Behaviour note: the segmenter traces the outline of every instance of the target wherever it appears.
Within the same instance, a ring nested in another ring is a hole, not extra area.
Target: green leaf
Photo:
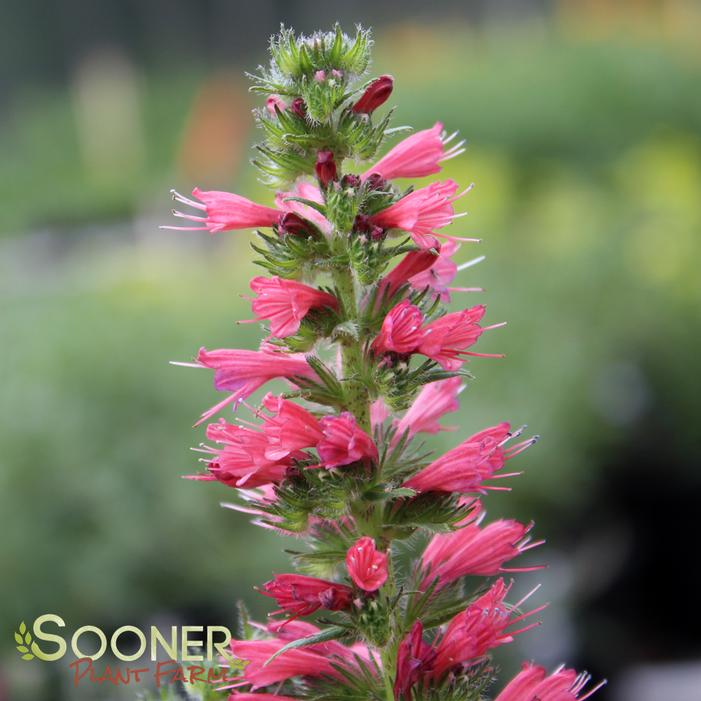
[[[27,628],[25,623],[26,622],[22,621],[19,627],[19,631],[22,635],[26,632]]]
[[[270,657],[262,666],[265,667],[280,655],[289,650],[338,639],[342,638],[347,634],[347,630],[339,626],[331,626],[326,629],[307,637],[298,639],[290,642],[284,646]]]
[[[18,644],[22,644],[23,643],[23,639],[22,637],[19,633],[15,632],[14,636],[16,641]]]
[[[294,196],[284,198],[284,202],[298,202],[307,206],[315,210],[321,214],[325,216],[326,214],[326,209],[325,205],[305,198]]]
[[[23,653],[28,653],[29,651],[29,650],[26,646],[22,645],[18,645],[17,647],[18,651],[22,652]]]

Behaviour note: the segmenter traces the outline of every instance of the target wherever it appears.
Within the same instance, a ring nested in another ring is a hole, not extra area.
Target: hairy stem
[[[358,423],[367,433],[371,435],[370,408],[370,399],[368,389],[363,379],[365,358],[359,341],[352,337],[347,337],[340,340],[341,346],[342,370],[348,410],[354,415]],[[352,270],[349,266],[345,268],[337,268],[333,274],[334,282],[338,291],[343,308],[346,321],[354,324],[358,324],[358,312],[356,286]]]

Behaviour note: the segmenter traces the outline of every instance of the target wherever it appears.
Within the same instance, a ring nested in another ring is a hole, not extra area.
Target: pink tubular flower
[[[457,397],[463,384],[459,377],[452,377],[425,385],[403,417],[395,423],[397,440],[406,432],[410,438],[418,433],[425,433],[434,434],[447,429],[440,425],[439,419],[447,413],[456,411],[459,407]]]
[[[370,83],[365,90],[363,94],[352,107],[352,111],[356,113],[366,114],[370,114],[387,100],[391,94],[393,89],[393,77],[390,75],[382,75]]]
[[[397,660],[397,668],[394,686],[395,699],[400,700],[420,678],[424,674],[430,672],[435,655],[434,648],[423,640],[423,627],[421,621],[417,620],[413,625],[411,630],[398,647]]]
[[[350,412],[344,412],[339,415],[323,417],[319,422],[324,436],[317,445],[317,450],[324,467],[329,468],[350,464],[368,458],[377,460],[378,454],[377,449],[371,438],[357,425],[355,417]]]
[[[475,344],[484,330],[478,323],[484,315],[485,311],[484,305],[477,305],[468,309],[447,314],[426,325],[418,348],[418,352],[436,361],[446,370],[453,371],[459,369],[464,362],[461,355],[475,355],[466,351],[469,347]]]
[[[299,330],[301,322],[311,308],[328,307],[336,309],[339,304],[334,296],[299,282],[282,278],[276,276],[269,278],[258,276],[251,280],[250,287],[259,296],[252,301],[252,310],[259,320],[270,320],[271,336],[282,338],[293,335]]]
[[[449,225],[456,217],[452,203],[468,192],[469,188],[456,196],[457,184],[452,180],[434,183],[410,193],[380,212],[370,217],[370,223],[385,229],[400,229],[410,233],[415,244],[421,248],[431,248],[435,246],[435,237],[440,236],[455,240],[475,241],[475,239],[460,239],[442,234],[437,234],[435,230]]]
[[[501,470],[507,460],[521,452],[537,440],[537,436],[506,449],[503,447],[507,441],[520,434],[521,430],[511,433],[509,423],[503,422],[495,426],[486,429],[472,436],[431,463],[405,482],[403,486],[422,492],[430,491],[467,493],[472,492],[481,492],[487,489],[498,489],[482,484],[485,480],[511,476],[504,474],[495,477],[495,473]]]
[[[448,240],[443,243],[431,266],[411,276],[408,281],[414,289],[421,290],[428,288],[444,302],[450,302],[450,291],[477,291],[478,288],[461,288],[457,289],[448,287],[458,273],[458,267],[451,257],[459,248],[459,244],[452,240]]]
[[[349,574],[356,586],[365,591],[372,592],[380,588],[386,580],[388,575],[386,553],[377,550],[373,539],[366,536],[357,540],[355,544],[348,550],[346,557],[346,563]]]
[[[406,254],[402,260],[381,280],[379,287],[380,297],[383,292],[387,297],[391,296],[404,284],[408,282],[414,286],[412,281],[414,277],[418,277],[425,271],[431,268],[436,262],[438,258],[438,253],[433,249],[425,249],[418,251],[412,251]]]
[[[211,453],[213,457],[208,464],[209,471],[214,478],[230,486],[253,488],[281,481],[291,461],[270,460],[265,454],[267,440],[263,434],[249,428],[228,423],[222,419],[218,423],[210,424],[206,430],[207,439],[217,444],[217,448],[203,448],[204,452]]]
[[[271,416],[264,416],[263,432],[267,440],[265,452],[266,457],[270,459],[281,459],[298,450],[314,446],[324,437],[319,422],[312,414],[296,403],[268,393],[264,398],[262,402],[266,409],[271,412]]]
[[[538,622],[529,624],[518,630],[508,630],[513,625],[541,611],[544,605],[527,613],[514,616],[513,614],[532,592],[514,605],[505,604],[504,599],[510,588],[500,579],[493,584],[489,590],[451,620],[435,645],[436,655],[433,667],[433,676],[439,678],[456,666],[465,664],[469,665],[478,663],[489,650],[512,641],[516,635],[538,625]]]
[[[333,676],[338,674],[332,665],[332,661],[323,655],[305,648],[287,650],[268,663],[269,658],[287,644],[285,640],[261,640],[243,641],[233,640],[230,645],[234,656],[247,662],[241,675],[244,683],[250,684],[252,690],[278,683],[297,676],[318,677],[328,675]]]
[[[375,353],[379,355],[388,352],[394,352],[402,354],[411,353],[419,346],[423,332],[421,326],[425,317],[420,309],[408,301],[404,300],[391,309],[387,314],[382,324],[380,332],[373,342],[372,347]]]
[[[329,221],[318,211],[312,207],[303,203],[287,199],[293,197],[297,197],[323,205],[324,203],[324,198],[318,186],[304,180],[300,180],[296,184],[292,191],[277,193],[275,200],[276,206],[283,210],[293,213],[312,223],[324,234],[331,235],[333,228]]]
[[[548,676],[544,668],[528,663],[524,663],[520,672],[516,675],[496,698],[495,701],[584,701],[606,684],[604,679],[581,696],[592,677],[584,671],[578,675],[574,669],[560,668]]]
[[[525,569],[505,570],[503,565],[523,552],[542,544],[543,540],[531,544],[528,534],[534,524],[525,525],[513,520],[497,520],[482,528],[474,521],[451,533],[435,535],[429,543],[422,556],[422,564],[427,574],[421,585],[424,589],[438,577],[438,589],[462,576],[490,576],[509,571],[523,571]],[[533,570],[539,568],[533,567],[525,570]]]
[[[335,611],[347,609],[350,605],[353,591],[350,587],[325,580],[312,577],[294,574],[281,574],[263,585],[261,593],[275,599],[280,607],[274,614],[285,613],[296,617],[309,615],[321,608]]]
[[[245,399],[267,382],[275,378],[314,377],[315,373],[308,364],[304,354],[276,352],[263,345],[262,350],[257,351],[234,349],[220,349],[209,351],[201,347],[197,357],[197,366],[214,369],[214,382],[216,390],[232,392],[230,396],[204,413],[198,422],[202,423],[227,405]]]
[[[204,212],[204,216],[187,215],[174,209],[173,214],[177,217],[195,222],[196,226],[161,226],[166,229],[191,231],[204,230],[214,233],[223,231],[261,227],[270,227],[277,223],[281,213],[279,210],[260,205],[244,197],[231,193],[219,191],[205,191],[195,188],[192,194],[198,201],[185,197],[172,189],[173,200],[200,210]]]
[[[395,146],[373,166],[360,176],[364,180],[372,174],[377,174],[386,179],[422,177],[440,172],[441,168],[440,162],[459,155],[464,151],[462,147],[464,142],[460,142],[446,151],[445,146],[455,137],[455,133],[448,137],[444,133],[442,124],[438,121],[433,127],[415,133],[404,139]]]

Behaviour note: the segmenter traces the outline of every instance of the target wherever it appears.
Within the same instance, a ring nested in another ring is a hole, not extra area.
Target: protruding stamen
[[[486,255],[482,255],[471,260],[458,265],[457,269],[459,272],[474,266],[480,263],[486,259]]]
[[[200,210],[206,211],[206,205],[200,202],[194,200],[183,195],[179,193],[174,189],[171,189],[170,192],[173,200]]]
[[[171,214],[176,217],[198,222],[205,222],[208,218],[183,213],[177,210],[171,209]]]
[[[595,693],[607,684],[607,680],[603,679],[588,692],[584,696],[580,697],[579,701],[585,701],[589,698]]]

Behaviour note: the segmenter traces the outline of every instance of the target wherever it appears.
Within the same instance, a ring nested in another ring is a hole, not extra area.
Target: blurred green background
[[[444,174],[477,186],[464,203],[470,214],[452,232],[485,239],[462,247],[459,261],[486,254],[486,262],[461,274],[458,284],[486,287],[486,294],[453,300],[456,307],[485,301],[489,320],[510,322],[481,341],[480,351],[506,351],[506,360],[473,360],[475,380],[464,394],[461,412],[448,420],[463,435],[502,419],[527,424],[544,439],[519,460],[513,492],[487,498],[489,513],[536,520],[536,534],[549,540],[533,560],[550,562],[549,570],[520,577],[524,590],[543,581],[544,626],[519,640],[499,661],[510,674],[520,659],[577,664],[611,680],[601,700],[701,699],[701,619],[688,573],[697,555],[699,404],[701,213],[701,6],[695,2],[538,2],[352,3],[187,1],[26,2],[6,8],[0,31],[0,299],[1,311],[0,480],[0,701],[133,698],[135,693],[96,687],[72,690],[66,665],[20,662],[11,637],[19,622],[49,611],[61,614],[71,628],[90,623],[110,630],[127,623],[231,623],[239,597],[260,617],[269,609],[251,587],[287,567],[279,538],[249,526],[245,517],[218,507],[231,496],[225,487],[179,480],[196,469],[194,418],[216,399],[207,373],[169,366],[168,360],[189,360],[199,347],[256,347],[259,328],[234,324],[251,313],[240,296],[252,271],[248,235],[158,231],[157,224],[170,222],[169,187],[231,189],[268,202],[248,163],[254,133],[243,73],[265,60],[266,40],[282,21],[304,31],[357,22],[376,27],[375,71],[395,75],[396,123],[426,129],[438,119],[469,141],[466,155],[450,163]],[[459,436],[446,432],[431,441],[438,451],[454,445]]]

